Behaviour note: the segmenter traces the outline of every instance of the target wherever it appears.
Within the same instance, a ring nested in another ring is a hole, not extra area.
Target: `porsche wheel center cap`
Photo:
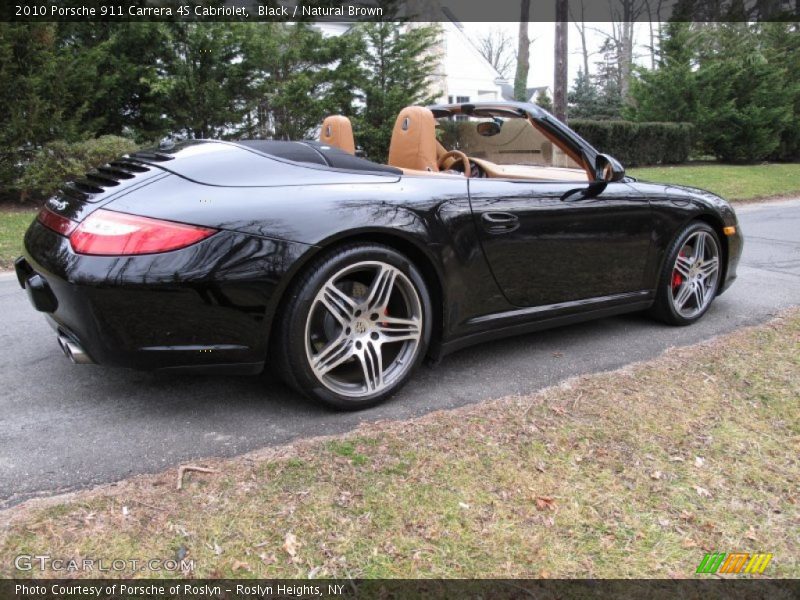
[[[361,335],[365,334],[368,330],[368,326],[365,320],[358,320],[354,322],[353,328],[356,334]]]

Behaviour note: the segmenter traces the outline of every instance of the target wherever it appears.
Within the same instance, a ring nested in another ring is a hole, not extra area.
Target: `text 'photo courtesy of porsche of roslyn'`
[[[22,600],[91,597],[193,598],[462,598],[796,597],[800,593],[798,432],[800,382],[800,12],[793,1],[497,0],[82,1],[42,0],[0,9],[0,304],[5,352],[0,363],[0,595]]]

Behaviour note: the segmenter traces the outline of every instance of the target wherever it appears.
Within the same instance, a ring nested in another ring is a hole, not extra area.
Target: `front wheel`
[[[407,258],[391,248],[374,244],[358,244],[341,248],[311,265],[294,288],[279,328],[279,345],[273,349],[281,363],[284,378],[294,387],[308,396],[338,408],[353,410],[374,405],[388,398],[402,386],[424,357],[430,337],[431,304],[428,292],[420,272]]]
[[[720,284],[722,253],[719,239],[716,233],[708,224],[701,222],[693,222],[682,231],[670,248],[660,277],[656,300],[653,311],[656,317],[670,324],[677,325],[687,325],[699,320],[708,309],[716,295]]]

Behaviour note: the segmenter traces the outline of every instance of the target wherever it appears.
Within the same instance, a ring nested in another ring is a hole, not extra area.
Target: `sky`
[[[530,22],[529,27],[529,37],[533,41],[531,45],[531,64],[528,81],[528,87],[548,86],[553,89],[554,63],[555,23]],[[509,22],[463,22],[464,32],[476,41],[490,29],[500,29],[508,32],[513,40],[514,50],[516,49],[519,27],[519,23]],[[568,78],[570,88],[583,62],[580,40],[575,24],[570,23],[568,30]],[[647,66],[650,60],[649,51],[642,45],[649,44],[649,28],[647,23],[637,23],[634,30],[635,54],[642,55],[634,62]],[[597,52],[604,40],[604,36],[601,32],[611,32],[611,24],[599,22],[586,24],[594,30],[587,31],[587,45],[590,52]],[[590,56],[590,70],[595,71],[594,62],[600,60],[599,55]]]

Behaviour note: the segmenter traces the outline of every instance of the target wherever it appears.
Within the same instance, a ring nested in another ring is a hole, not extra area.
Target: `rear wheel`
[[[279,328],[279,345],[274,348],[273,357],[280,361],[284,378],[298,390],[312,398],[341,409],[359,409],[377,404],[393,394],[406,382],[425,354],[430,336],[430,299],[422,275],[406,257],[390,248],[374,244],[358,244],[344,247],[310,265],[293,290]]]
[[[653,310],[655,316],[670,324],[679,325],[687,325],[699,320],[708,309],[716,296],[720,281],[722,256],[720,242],[716,233],[708,224],[701,222],[693,222],[685,228],[671,246],[660,278],[656,301]]]

